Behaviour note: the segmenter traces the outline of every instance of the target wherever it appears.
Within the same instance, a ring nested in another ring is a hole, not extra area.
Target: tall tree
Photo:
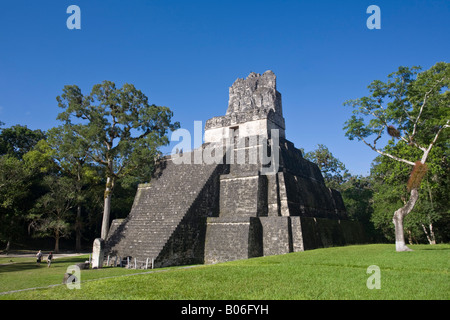
[[[88,147],[79,139],[74,136],[74,132],[70,130],[64,125],[49,129],[46,140],[41,140],[32,151],[28,152],[25,156],[26,161],[32,166],[37,167],[45,171],[52,171],[68,179],[72,180],[72,187],[76,195],[76,219],[74,224],[75,228],[75,250],[81,251],[81,242],[83,222],[82,219],[82,207],[88,194],[93,186],[99,183],[101,179],[97,176],[97,171],[88,160],[87,153]]]
[[[396,251],[406,251],[410,250],[405,243],[403,223],[404,217],[410,213],[418,200],[420,183],[427,169],[426,162],[433,147],[442,136],[449,136],[445,129],[450,126],[450,93],[448,89],[450,85],[450,63],[439,62],[428,70],[421,72],[419,67],[401,67],[395,72],[389,75],[386,83],[376,79],[368,87],[371,95],[357,99],[347,101],[343,104],[353,108],[353,115],[345,124],[346,136],[351,140],[356,139],[361,141],[377,153],[413,168],[408,182],[409,198],[402,207],[394,212],[393,219],[395,234]],[[420,156],[416,158],[403,158],[376,145],[386,133],[391,136],[392,144],[405,143],[406,147],[420,150]]]
[[[350,175],[344,164],[332,154],[330,150],[326,146],[322,144],[318,144],[317,149],[309,152],[305,153],[305,158],[313,162],[318,166],[321,171],[328,188],[339,189],[339,185],[348,179]]]
[[[39,237],[52,236],[55,240],[54,252],[59,252],[59,247],[60,239],[69,235],[72,229],[70,221],[72,216],[71,211],[76,204],[76,193],[71,179],[67,177],[50,174],[45,176],[41,185],[49,191],[37,200],[35,206],[29,213],[29,218],[32,222],[31,226],[36,232]]]
[[[58,115],[58,119],[64,122],[67,128],[74,132],[74,137],[81,140],[88,147],[87,154],[90,160],[105,168],[106,176],[106,182],[104,196],[104,207],[101,234],[101,238],[106,238],[109,228],[112,193],[117,179],[124,177],[141,173],[145,169],[150,170],[154,163],[154,159],[159,155],[159,147],[168,144],[168,131],[179,127],[179,123],[171,123],[173,113],[169,108],[148,103],[148,98],[131,84],[126,84],[117,89],[113,82],[104,81],[94,86],[90,94],[85,96],[77,85],[65,86],[62,95],[57,97],[58,104],[64,111]]]

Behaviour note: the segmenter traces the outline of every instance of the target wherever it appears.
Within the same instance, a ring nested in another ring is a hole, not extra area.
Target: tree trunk
[[[56,230],[55,235],[55,244],[54,253],[58,253],[59,251],[59,241],[60,239],[59,232],[60,231]]]
[[[79,203],[77,207],[76,227],[76,248],[75,248],[77,252],[81,252],[81,206]]]
[[[6,253],[7,255],[10,249],[11,239],[8,239],[5,250],[4,250]]]
[[[413,243],[413,239],[411,230],[409,230],[411,229],[407,230],[408,236],[408,241],[409,245],[412,245]]]
[[[421,225],[428,241],[430,245],[431,243],[432,245],[432,241],[424,224],[422,222]]]
[[[110,212],[111,206],[111,200],[113,183],[113,179],[110,177],[108,177],[107,180],[104,197],[104,208],[102,224],[101,233],[101,238],[105,240],[107,236],[109,229]]]
[[[430,236],[429,240],[430,244],[436,244],[435,236],[434,234],[432,222],[430,215],[428,215],[429,222]],[[434,211],[433,197],[432,196],[431,190],[428,179],[427,180],[427,184],[430,201],[432,210]],[[427,237],[428,239],[428,235],[427,233]]]
[[[410,197],[407,203],[401,208],[395,211],[393,218],[393,222],[395,227],[395,232],[396,250],[397,252],[406,251],[413,251],[405,245],[405,241],[403,223],[404,217],[410,213],[414,207],[417,200],[419,196],[418,189],[416,188],[411,190]]]
[[[430,222],[429,226],[430,232],[431,241],[430,244],[436,244],[436,240],[435,235],[433,230],[433,226],[431,222]]]
[[[81,161],[78,161],[77,180],[77,185],[76,183],[77,189],[77,209],[76,226],[75,224],[76,230],[76,241],[75,248],[77,252],[81,252],[81,238],[82,234],[81,233],[82,229],[81,212],[81,205],[80,201],[82,185],[81,180],[81,175],[82,165]]]

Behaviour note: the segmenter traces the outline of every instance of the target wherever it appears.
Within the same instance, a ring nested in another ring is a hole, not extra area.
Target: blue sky
[[[271,69],[277,76],[278,90],[282,95],[287,138],[300,148],[310,151],[322,143],[355,174],[367,174],[376,153],[361,143],[347,140],[342,129],[352,110],[343,107],[343,101],[366,95],[369,83],[376,79],[383,80],[400,66],[421,65],[425,70],[439,61],[450,61],[450,1],[379,0],[313,1],[209,1],[141,0],[125,1],[71,0],[39,1],[23,0],[19,1],[1,1],[0,6],[0,119],[7,127],[17,124],[26,125],[30,128],[46,130],[57,125],[56,116],[60,111],[55,98],[62,93],[63,85],[76,84],[88,95],[94,84],[109,80],[121,85],[130,82],[147,95],[151,103],[170,107],[183,128],[193,130],[195,120],[205,121],[211,117],[225,114],[228,102],[228,89],[237,78],[244,78],[251,72],[261,73]],[[66,27],[67,7],[74,4],[81,8],[81,30],[70,30]],[[374,4],[381,8],[381,30],[370,30],[366,27],[367,7]]]

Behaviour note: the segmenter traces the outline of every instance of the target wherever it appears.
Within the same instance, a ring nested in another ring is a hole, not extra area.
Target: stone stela
[[[193,264],[208,264],[255,257],[282,254],[323,247],[353,244],[365,242],[361,224],[349,220],[340,193],[325,186],[324,180],[317,165],[303,158],[302,152],[285,138],[285,123],[282,111],[281,94],[277,91],[275,74],[270,70],[262,74],[252,73],[245,79],[237,79],[230,88],[228,108],[225,115],[206,120],[205,129],[205,142],[199,149],[182,155],[193,158],[196,151],[202,152],[207,148],[225,146],[224,141],[234,140],[239,142],[232,144],[232,148],[224,148],[223,160],[210,163],[175,163],[175,155],[161,158],[151,183],[139,185],[131,211],[125,219],[117,219],[112,222],[105,244],[105,256],[114,257],[120,261],[126,257],[133,260],[137,268],[150,259],[156,267]],[[270,155],[272,160],[278,156],[276,171],[266,172],[268,164],[254,159],[253,154],[261,154],[261,150]],[[246,161],[226,161],[242,154]],[[269,143],[250,143],[254,141],[261,141],[261,137]]]
[[[104,250],[105,242],[102,238],[99,238],[95,239],[93,244],[92,261],[92,267],[93,269],[100,268],[103,266],[104,254]]]

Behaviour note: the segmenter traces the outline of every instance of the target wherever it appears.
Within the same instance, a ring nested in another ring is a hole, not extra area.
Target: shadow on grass
[[[13,257],[12,262],[9,264],[0,265],[0,274],[10,272],[17,272],[31,270],[38,270],[42,268],[47,268],[47,263],[46,259],[43,259],[40,265],[37,265],[35,258],[29,258],[33,260],[27,261],[15,262]],[[51,268],[56,268],[60,266],[65,266],[69,264],[74,264],[84,262],[86,261],[86,257],[82,256],[77,257],[69,257],[65,258],[65,257],[54,259],[51,264]]]
[[[420,251],[424,250],[423,251],[427,250],[429,251],[434,250],[432,251],[441,250],[450,250],[450,247],[427,247],[425,248],[412,249],[415,250]]]

